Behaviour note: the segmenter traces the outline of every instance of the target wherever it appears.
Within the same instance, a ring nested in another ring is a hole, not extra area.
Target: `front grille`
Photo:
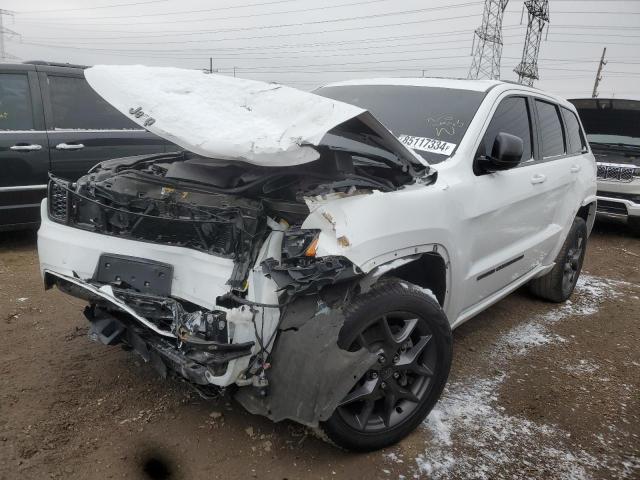
[[[64,184],[51,181],[49,183],[48,202],[49,212],[50,216],[59,221],[66,222],[68,217],[69,201],[68,192]]]
[[[597,175],[598,179],[613,181],[623,182],[628,183],[633,181],[635,168],[634,166],[629,167],[613,165],[597,164]]]
[[[625,204],[613,201],[605,200],[598,200],[597,205],[597,211],[605,213],[609,213],[623,215],[627,215],[627,209]]]

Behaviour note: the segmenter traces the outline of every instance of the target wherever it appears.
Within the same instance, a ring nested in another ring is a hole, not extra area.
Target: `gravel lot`
[[[0,233],[0,479],[87,478],[355,479],[470,478],[640,478],[640,240],[632,238],[621,225],[599,225],[591,238],[582,279],[569,304],[555,305],[538,301],[521,289],[455,331],[453,368],[447,391],[424,425],[401,444],[381,452],[358,456],[340,451],[293,423],[276,424],[245,412],[240,406],[226,400],[205,402],[182,383],[163,380],[131,353],[88,342],[82,302],[53,290],[43,291],[38,270],[34,232]]]

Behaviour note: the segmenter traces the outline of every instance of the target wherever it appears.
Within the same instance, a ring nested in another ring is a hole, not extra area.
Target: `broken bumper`
[[[46,199],[42,205],[42,221],[38,236],[40,266],[46,287],[57,286],[66,293],[87,300],[93,310],[88,311],[87,317],[92,323],[91,335],[93,339],[110,345],[121,342],[135,350],[162,373],[172,370],[193,383],[202,385],[209,384],[223,387],[236,383],[242,383],[242,377],[256,348],[252,313],[246,307],[226,308],[216,305],[216,299],[229,291],[226,281],[232,275],[233,261],[180,247],[154,244],[118,238],[77,229],[53,222],[47,217]],[[115,253],[162,263],[173,266],[173,277],[167,298],[141,295],[98,282],[94,279],[102,254]],[[202,308],[206,312],[221,315],[225,323],[224,335],[217,341],[201,341],[188,335],[176,335],[175,331],[145,314],[129,297],[139,295],[142,299],[167,303],[185,301]],[[260,318],[265,324],[265,331],[271,331],[279,316],[279,308],[265,308]],[[277,301],[275,290],[270,288],[270,280],[260,277],[263,294],[258,300],[269,302]],[[249,278],[252,286],[255,275],[252,271]]]

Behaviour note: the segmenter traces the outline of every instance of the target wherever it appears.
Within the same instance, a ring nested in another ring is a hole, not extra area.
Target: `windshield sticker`
[[[431,118],[431,117],[427,119],[427,125],[434,128],[436,132],[436,136],[439,137],[444,133],[449,134],[447,135],[451,136],[455,134],[456,128],[461,129],[465,124],[458,119],[455,119],[453,115],[449,114],[443,114],[435,118]]]
[[[455,144],[440,140],[423,137],[412,136],[408,135],[400,135],[398,138],[404,145],[416,150],[419,150],[442,155],[451,155],[457,144]]]

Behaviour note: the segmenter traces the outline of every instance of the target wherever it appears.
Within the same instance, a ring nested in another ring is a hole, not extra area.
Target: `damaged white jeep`
[[[452,354],[451,330],[525,283],[542,298],[561,303],[571,295],[580,272],[596,208],[596,166],[572,104],[537,90],[503,82],[436,79],[383,79],[334,84],[309,93],[278,85],[168,68],[98,66],[85,71],[89,83],[101,96],[144,128],[184,148],[182,152],[120,158],[100,163],[76,182],[51,177],[37,243],[45,285],[86,300],[91,339],[133,350],[163,374],[183,379],[207,397],[227,390],[249,411],[278,421],[290,419],[312,427],[321,426],[334,443],[359,452],[381,448],[400,440],[422,422],[440,396],[448,376]]]

